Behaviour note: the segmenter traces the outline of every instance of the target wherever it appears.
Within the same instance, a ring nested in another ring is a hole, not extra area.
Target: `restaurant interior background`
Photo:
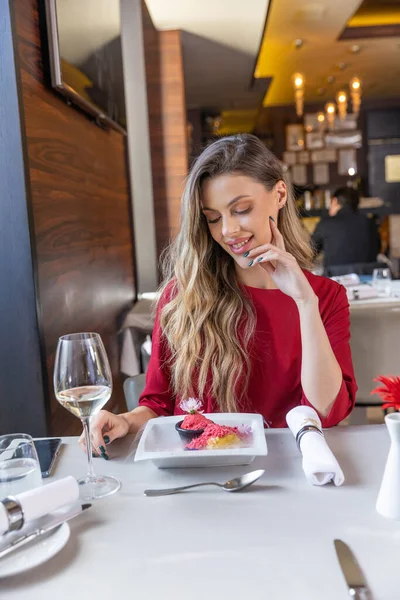
[[[52,379],[55,351],[59,336],[75,331],[96,331],[102,336],[112,367],[115,388],[108,408],[117,411],[126,409],[120,368],[121,328],[128,310],[144,295],[155,291],[158,281],[157,261],[163,248],[178,230],[181,189],[191,161],[214,136],[252,131],[284,162],[295,186],[300,214],[310,232],[322,214],[334,189],[345,184],[356,187],[362,196],[361,209],[380,223],[383,253],[390,259],[395,276],[399,275],[400,243],[400,8],[397,0],[312,0],[219,0],[195,2],[184,0],[57,0],[63,86],[54,88],[50,24],[45,0],[19,0],[1,8],[11,13],[13,48],[0,55],[0,128],[0,315],[0,434],[20,429],[37,436],[77,434],[80,425],[54,398]],[[368,383],[386,367],[394,376],[400,316],[399,307],[381,317],[377,312],[350,314],[360,338],[356,363]],[[380,407],[367,414],[373,420],[383,419]],[[376,354],[387,363],[373,363]]]

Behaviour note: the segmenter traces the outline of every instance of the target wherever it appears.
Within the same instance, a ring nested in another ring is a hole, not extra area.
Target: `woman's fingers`
[[[283,251],[278,248],[278,247],[271,243],[267,243],[269,244],[262,245],[252,249],[248,254],[246,258],[250,259],[249,260],[249,265],[247,266],[252,266],[253,263],[256,262],[257,258],[261,256],[265,255],[266,252],[271,251],[275,251],[279,253],[284,253]]]
[[[283,237],[279,230],[275,221],[271,216],[270,218],[270,225],[274,243],[279,249],[285,251],[285,246]]]
[[[272,246],[272,248],[266,252],[255,258],[251,262],[248,266],[252,267],[262,263],[274,261],[278,262],[288,267],[295,264],[295,260],[293,256],[276,248],[277,247]]]
[[[92,447],[92,454],[96,456],[100,455],[107,460],[108,458],[106,447],[107,445],[117,438],[122,437],[128,433],[129,427],[127,420],[121,415],[115,415],[108,411],[102,410],[90,420],[90,428]],[[84,451],[87,451],[86,446],[86,441],[83,433],[78,441]]]
[[[92,445],[92,448],[94,452],[102,454],[106,453],[105,449],[106,441],[104,440],[104,436],[112,426],[110,422],[115,415],[114,414],[104,410],[102,410],[90,419],[90,425]]]

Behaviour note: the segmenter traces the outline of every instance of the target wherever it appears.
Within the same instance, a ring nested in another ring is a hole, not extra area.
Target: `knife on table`
[[[366,580],[356,559],[351,549],[346,543],[339,539],[335,539],[334,543],[338,559],[346,582],[348,586],[349,595],[355,600],[372,600],[372,596]]]
[[[87,503],[75,507],[68,512],[64,512],[54,517],[42,527],[36,529],[16,538],[6,546],[2,547],[0,546],[0,559],[12,552],[31,542],[39,537],[48,533],[54,529],[61,526],[63,523],[68,521],[77,516],[87,509],[91,507],[91,504]]]

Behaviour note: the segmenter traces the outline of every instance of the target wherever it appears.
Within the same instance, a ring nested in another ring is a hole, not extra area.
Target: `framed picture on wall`
[[[360,148],[362,144],[362,138],[361,131],[356,130],[354,131],[343,131],[337,132],[333,131],[325,134],[325,143],[327,148],[335,148],[345,147]]]
[[[307,169],[306,165],[296,164],[291,167],[291,177],[292,183],[296,185],[303,186],[307,184]]]
[[[328,163],[337,161],[337,158],[336,149],[331,148],[333,149],[326,149],[316,150],[312,152],[311,153],[311,162],[314,163],[322,162],[322,163],[326,162]]]
[[[339,175],[354,175],[357,173],[357,169],[356,150],[351,148],[346,149],[340,149],[338,152],[338,171]]]
[[[357,117],[353,114],[355,113],[348,113],[343,120],[338,117],[335,118],[334,126],[334,130],[337,131],[343,131],[356,130],[357,128]]]
[[[302,151],[297,153],[298,163],[301,164],[309,164],[310,162],[310,153],[307,151]]]
[[[290,151],[294,152],[304,150],[304,130],[302,124],[292,124],[286,126],[286,151]]]
[[[320,126],[318,120],[317,113],[309,113],[304,115],[304,125],[306,132],[320,131]]]
[[[324,185],[329,184],[329,165],[326,163],[318,163],[313,165],[313,183],[316,185]]]
[[[319,149],[324,147],[325,146],[323,133],[319,131],[314,131],[316,132],[307,132],[305,137],[306,143],[306,148],[310,150]]]
[[[296,152],[284,152],[283,155],[283,161],[286,165],[290,166],[296,164]]]

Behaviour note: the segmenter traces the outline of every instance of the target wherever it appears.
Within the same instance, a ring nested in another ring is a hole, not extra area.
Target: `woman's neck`
[[[244,269],[235,264],[235,268],[238,282],[244,285],[256,288],[265,289],[276,289],[277,287],[271,277],[264,268],[262,268],[259,264],[251,268]]]

